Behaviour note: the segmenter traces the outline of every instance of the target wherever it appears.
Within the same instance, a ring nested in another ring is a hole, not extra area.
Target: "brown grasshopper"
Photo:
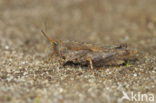
[[[133,59],[134,55],[136,54],[136,50],[134,50],[128,49],[126,44],[124,44],[114,47],[109,48],[107,47],[99,47],[94,45],[88,44],[84,44],[77,42],[69,41],[53,40],[48,37],[43,31],[41,31],[44,36],[46,37],[53,47],[53,51],[51,59],[52,58],[54,59],[58,58],[63,65],[72,64],[82,65],[86,66],[90,66],[91,69],[93,69],[93,67],[110,66],[117,66],[123,64],[127,61]]]

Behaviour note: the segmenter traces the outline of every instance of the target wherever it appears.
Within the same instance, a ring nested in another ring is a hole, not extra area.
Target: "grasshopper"
[[[133,59],[137,51],[135,50],[128,49],[127,44],[122,44],[118,46],[112,47],[101,47],[90,44],[86,44],[73,41],[67,41],[55,40],[51,39],[42,31],[41,31],[44,36],[49,41],[53,48],[53,52],[51,58],[54,59],[58,58],[58,59],[62,64],[63,66],[72,64],[84,66],[90,66],[91,69],[95,68],[93,67],[110,66],[116,66],[121,65],[125,63],[126,63],[126,61]]]

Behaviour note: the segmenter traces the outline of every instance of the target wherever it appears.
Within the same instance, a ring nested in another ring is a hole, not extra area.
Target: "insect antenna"
[[[49,38],[43,30],[41,30],[41,32],[46,39],[51,43],[54,44],[55,42],[55,41]]]
[[[58,44],[58,42],[49,38],[43,30],[41,30],[42,33],[45,38],[51,43],[53,47],[54,53],[55,54],[59,55]],[[53,54],[52,53],[52,55],[53,55]]]

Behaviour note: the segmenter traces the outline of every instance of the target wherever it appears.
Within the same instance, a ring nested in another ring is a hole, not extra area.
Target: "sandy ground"
[[[156,101],[156,10],[156,0],[44,0],[0,0],[0,103],[78,103],[119,103],[122,96],[123,96],[122,91],[124,91],[130,96],[132,92],[136,94],[140,93],[149,95],[150,94],[155,95],[155,103]],[[96,44],[102,46],[110,46],[122,43],[126,43],[133,49],[138,49],[138,61],[134,64],[128,66],[113,67],[91,70],[86,67],[77,66],[77,67],[69,66],[71,67],[58,68],[55,64],[46,62],[52,51],[51,46],[41,34],[40,29],[44,29],[51,38],[63,40],[73,40]],[[134,102],[133,100],[123,100],[124,103]]]

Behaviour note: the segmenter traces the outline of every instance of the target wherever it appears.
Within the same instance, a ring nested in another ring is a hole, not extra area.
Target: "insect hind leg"
[[[90,68],[93,70],[93,62],[90,56],[88,59]]]

